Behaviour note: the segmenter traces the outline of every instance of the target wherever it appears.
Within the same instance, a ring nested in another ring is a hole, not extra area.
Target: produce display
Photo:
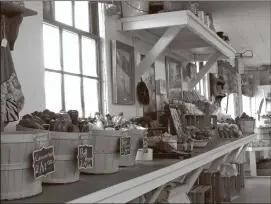
[[[219,138],[238,138],[243,136],[243,134],[241,130],[239,129],[238,125],[234,124],[222,123],[218,123],[217,130],[218,128],[218,134]]]
[[[122,112],[117,115],[112,115],[108,114],[104,116],[97,112],[93,117],[89,117],[88,119],[84,119],[80,118],[77,110],[69,110],[68,112],[62,111],[58,113],[53,112],[47,109],[41,112],[36,111],[30,114],[25,114],[19,122],[19,125],[24,126],[22,127],[37,129],[54,131],[59,132],[88,132],[92,129],[103,130],[119,130],[123,128],[132,129],[141,129],[142,127],[136,125],[132,122],[125,119]]]
[[[238,117],[237,116],[236,121],[239,119],[252,120],[256,120],[254,118],[249,116],[244,112],[243,112],[240,117]]]

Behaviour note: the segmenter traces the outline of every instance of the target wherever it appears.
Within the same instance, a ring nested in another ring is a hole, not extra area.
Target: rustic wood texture
[[[131,132],[130,130],[131,136],[131,154],[126,156],[120,156],[119,166],[133,166],[135,165],[135,161],[138,149],[140,148],[140,142],[144,135],[144,131],[140,130],[132,130]]]
[[[33,196],[38,194],[42,192],[42,179],[34,179],[32,164],[32,152],[37,149],[43,146],[49,146],[48,133],[35,131],[21,132],[17,132],[1,133],[1,200],[10,200],[23,198]]]
[[[118,171],[119,171],[119,161],[120,157],[118,152],[118,148],[120,140],[119,140],[122,135],[122,131],[97,130],[93,130],[90,137],[89,144],[93,145],[93,168],[89,169],[83,169],[79,171],[81,172],[91,174],[105,174],[114,173]],[[84,138],[85,140],[85,135]]]
[[[55,131],[51,132],[51,145],[54,146],[55,156],[55,172],[47,176],[43,181],[45,183],[59,183],[61,184],[70,183],[74,182],[79,181],[79,177],[80,173],[77,167],[77,148],[81,143],[80,135],[79,133],[57,132],[53,132]]]

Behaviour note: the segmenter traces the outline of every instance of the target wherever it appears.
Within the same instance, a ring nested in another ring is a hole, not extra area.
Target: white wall
[[[32,112],[36,110],[43,110],[45,107],[45,100],[44,77],[43,52],[42,43],[42,31],[43,19],[42,2],[35,1],[37,2],[25,2],[25,6],[29,8],[38,12],[38,15],[24,18],[22,23],[20,27],[19,35],[15,43],[14,51],[12,51],[13,60],[16,72],[25,98],[25,102],[23,110],[20,112],[20,116]],[[9,124],[5,129],[5,131],[10,131],[15,130],[15,122]]]
[[[116,114],[123,111],[125,117],[130,118],[128,117],[143,116],[143,108],[137,101],[135,105],[116,105],[112,104],[112,75],[111,54],[112,56],[111,49],[111,41],[116,40],[120,41],[124,43],[135,47],[135,54],[136,64],[140,63],[140,54],[146,54],[151,47],[147,44],[124,33],[121,33],[116,30],[116,22],[117,16],[113,16],[109,17],[105,17],[104,21],[105,21],[104,39],[102,39],[102,47],[105,42],[105,50],[101,51],[104,52],[104,57],[103,55],[104,60],[102,64],[104,72],[104,85],[103,89],[106,94],[103,94],[106,99],[108,100],[104,100],[104,109],[105,113]],[[165,79],[166,76],[165,71],[165,57],[161,55],[155,63],[156,79]],[[136,79],[139,71],[135,68]],[[135,86],[136,86],[138,82],[135,82]],[[145,69],[148,70],[147,66]]]

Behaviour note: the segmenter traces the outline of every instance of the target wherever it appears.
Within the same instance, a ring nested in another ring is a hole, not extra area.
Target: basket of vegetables
[[[236,122],[240,128],[240,130],[241,130],[243,134],[253,134],[254,132],[255,127],[255,123],[256,123],[254,118],[249,116],[245,113],[241,113],[243,114],[241,116],[236,118]]]

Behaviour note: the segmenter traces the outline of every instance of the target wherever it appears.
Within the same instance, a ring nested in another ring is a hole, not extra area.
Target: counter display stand
[[[269,163],[270,168],[262,168],[259,166],[261,168],[257,169],[257,161],[256,152],[260,152],[262,155],[264,159],[270,159],[271,157],[270,153],[271,151],[271,128],[256,128],[257,138],[250,144],[246,150],[247,151],[249,152],[250,164],[250,176],[254,177],[257,176],[271,176],[271,167]]]
[[[48,132],[40,132],[36,131],[20,132],[15,132],[1,133],[1,200],[7,200],[18,199],[36,195],[42,192],[42,178],[35,180],[33,172],[32,161],[32,152],[40,148],[49,146],[49,141]]]
[[[47,185],[43,186],[43,193],[34,197],[30,198],[12,201],[12,203],[71,203],[126,203],[135,199],[139,198],[147,203],[151,203],[157,200],[162,190],[168,190],[169,194],[168,200],[175,201],[182,204],[182,199],[188,198],[187,194],[192,188],[203,169],[210,171],[217,171],[219,164],[227,162],[232,162],[241,163],[243,154],[247,145],[255,139],[257,135],[251,135],[243,138],[236,139],[235,141],[220,141],[212,143],[205,148],[205,150],[201,149],[193,155],[193,157],[182,161],[174,159],[146,161],[137,161],[136,167],[125,167],[115,174],[99,175],[80,175],[80,180],[70,185]],[[167,184],[173,181],[178,185],[173,185],[169,188]],[[149,199],[146,194],[151,191],[155,191]],[[11,203],[7,201],[2,203]]]

